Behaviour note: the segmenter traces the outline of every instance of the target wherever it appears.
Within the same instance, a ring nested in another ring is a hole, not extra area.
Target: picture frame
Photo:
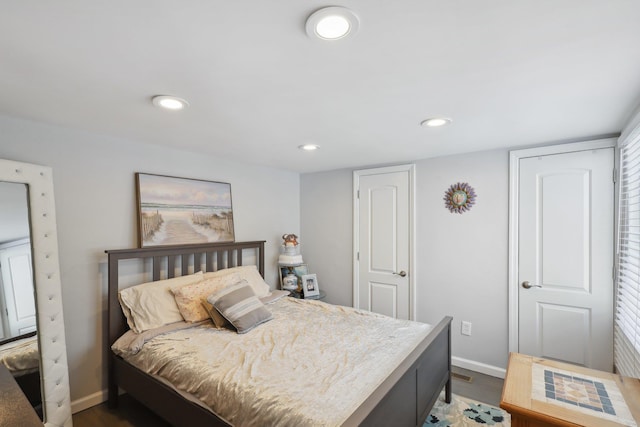
[[[138,222],[138,239],[139,247],[180,245],[185,244],[204,244],[214,242],[235,242],[231,187],[229,183],[142,173],[135,173]]]
[[[280,289],[283,289],[283,278],[286,277],[289,272],[289,268],[298,278],[298,283],[300,287],[301,283],[301,277],[306,274],[308,274],[308,264],[301,264],[294,266],[286,266],[280,265],[279,267],[280,285]]]
[[[314,272],[314,274],[308,274],[301,276],[303,293],[304,298],[315,297],[321,296],[318,285],[317,276]]]

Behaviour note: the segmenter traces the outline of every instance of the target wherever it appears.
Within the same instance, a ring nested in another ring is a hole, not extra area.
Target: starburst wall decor
[[[475,202],[476,196],[475,191],[468,183],[457,183],[450,186],[448,190],[445,193],[444,199],[446,208],[450,210],[451,213],[457,213],[461,214],[471,209]]]

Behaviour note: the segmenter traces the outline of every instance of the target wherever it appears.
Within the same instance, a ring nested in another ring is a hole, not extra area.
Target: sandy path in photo
[[[206,243],[208,240],[206,236],[197,232],[193,227],[191,223],[182,219],[172,219],[167,222],[165,230],[166,236],[161,244],[179,244],[202,243]]]

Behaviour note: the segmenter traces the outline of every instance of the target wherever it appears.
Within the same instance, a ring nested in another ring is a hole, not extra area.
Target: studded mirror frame
[[[37,315],[37,323],[40,357],[41,386],[44,415],[44,425],[48,427],[72,427],[66,346],[63,315],[54,195],[52,173],[51,168],[32,164],[0,159],[0,181],[28,184],[29,205]]]

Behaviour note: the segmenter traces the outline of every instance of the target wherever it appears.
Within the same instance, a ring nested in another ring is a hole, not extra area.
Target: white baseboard
[[[458,357],[452,356],[452,365],[484,374],[495,377],[504,379],[506,374],[506,369],[501,368],[479,362],[474,361],[465,359]]]
[[[107,390],[105,389],[79,399],[75,400],[71,402],[71,410],[72,414],[79,412],[102,403],[107,400]]]

